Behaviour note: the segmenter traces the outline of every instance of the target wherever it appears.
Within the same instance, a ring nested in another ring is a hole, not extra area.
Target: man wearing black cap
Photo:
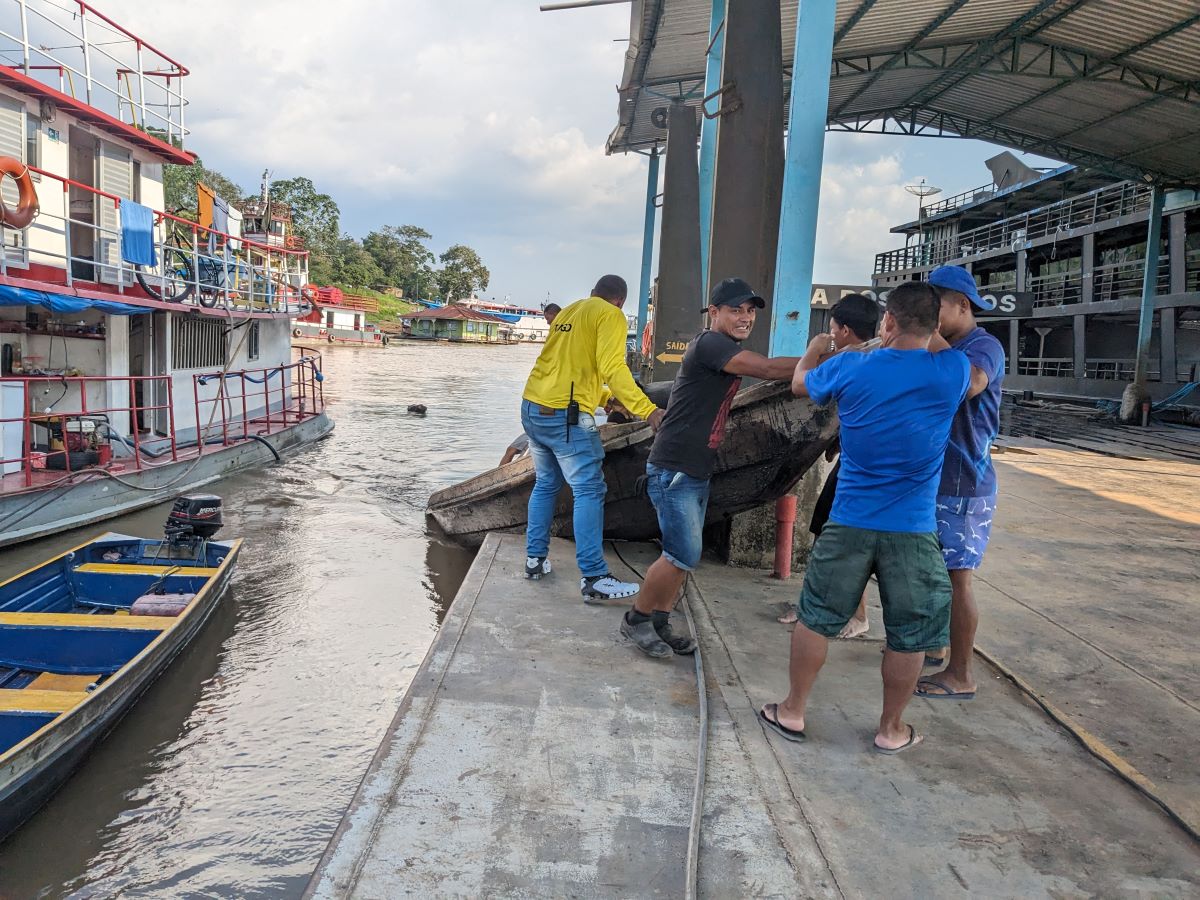
[[[709,327],[689,343],[673,385],[666,415],[655,438],[647,465],[648,493],[657,513],[662,539],[662,556],[651,565],[632,609],[624,617],[620,631],[640,649],[656,659],[695,652],[695,643],[689,638],[672,633],[668,617],[687,574],[699,563],[710,479],[724,434],[729,410],[743,375],[768,380],[790,380],[799,361],[798,357],[768,358],[740,347],[754,326],[756,315],[766,304],[741,278],[727,278],[713,288],[708,309]]]
[[[950,632],[950,661],[943,670],[920,679],[916,691],[917,696],[942,699],[973,700],[977,688],[972,669],[974,639],[978,623],[978,612],[973,593],[973,571],[980,567],[990,536],[997,498],[997,480],[989,451],[998,433],[1001,387],[1006,360],[1001,342],[977,324],[973,309],[992,310],[996,301],[980,296],[973,276],[962,267],[946,265],[932,271],[928,280],[940,299],[939,333],[953,348],[965,354],[971,365],[971,380],[968,394],[955,415],[941,473],[936,511],[939,540],[952,585]],[[926,662],[941,664],[943,660],[931,655]]]

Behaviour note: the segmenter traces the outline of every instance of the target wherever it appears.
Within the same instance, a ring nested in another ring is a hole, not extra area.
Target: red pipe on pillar
[[[797,497],[789,494],[777,499],[775,508],[776,528],[776,537],[774,571],[772,577],[780,579],[790,578],[793,547],[794,524],[796,517]]]

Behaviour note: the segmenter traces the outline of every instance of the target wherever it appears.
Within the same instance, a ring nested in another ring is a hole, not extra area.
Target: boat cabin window
[[[28,166],[41,167],[42,163],[39,145],[40,129],[41,122],[39,118],[31,113],[27,113],[26,120],[26,150],[24,162]],[[34,172],[34,178],[38,177]]]
[[[217,319],[197,319],[172,317],[172,365],[174,369],[186,369],[209,368],[224,366],[227,361],[227,341],[224,322]]]
[[[260,323],[256,321],[249,326],[250,330],[247,340],[248,352],[248,360],[258,360],[260,357]]]

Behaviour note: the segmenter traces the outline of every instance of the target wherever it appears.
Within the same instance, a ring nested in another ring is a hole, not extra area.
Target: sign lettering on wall
[[[977,310],[979,316],[993,318],[1024,318],[1032,315],[1034,296],[1032,292],[1013,291],[982,292],[981,297],[994,300],[996,305],[994,310]],[[889,291],[866,286],[814,284],[810,306],[815,310],[829,310],[844,296],[854,293],[859,293],[874,300],[883,308]]]

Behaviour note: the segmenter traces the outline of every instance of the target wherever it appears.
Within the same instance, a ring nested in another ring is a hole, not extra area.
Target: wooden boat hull
[[[242,542],[238,540],[210,545],[224,548],[224,554],[216,570],[183,611],[146,646],[77,705],[0,755],[0,841],[7,837],[48,801],[92,750],[207,622],[228,587]],[[35,570],[41,570],[99,541],[82,545]],[[125,537],[106,534],[101,540]]]
[[[773,501],[791,489],[838,435],[837,411],[792,396],[788,384],[761,383],[740,392],[734,401],[712,481],[706,525]],[[532,460],[526,457],[431,495],[427,512],[439,529],[457,541],[477,547],[489,531],[511,532],[525,529],[528,499],[534,483]],[[657,518],[648,498],[637,484],[644,473],[654,434],[645,422],[600,427],[606,454],[604,468],[607,490],[605,501],[605,537],[618,539],[647,540],[658,536]],[[559,497],[552,532],[560,536],[572,536],[572,498],[568,488]]]

